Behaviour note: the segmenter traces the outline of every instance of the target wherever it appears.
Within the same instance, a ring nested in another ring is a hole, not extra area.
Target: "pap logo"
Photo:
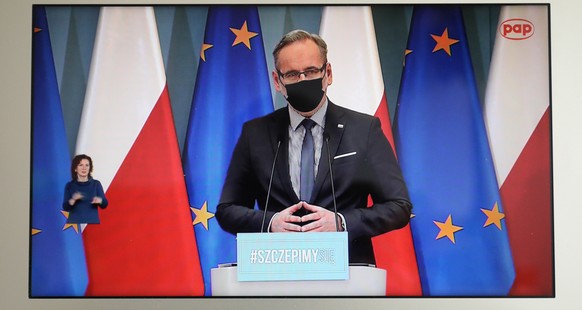
[[[535,29],[534,25],[530,21],[523,19],[510,19],[501,23],[499,30],[500,34],[504,37],[511,40],[523,40],[531,37],[534,33]]]

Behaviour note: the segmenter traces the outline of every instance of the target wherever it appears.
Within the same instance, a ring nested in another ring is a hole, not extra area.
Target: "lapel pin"
[[[341,129],[345,126],[342,124],[338,124],[337,127]]]

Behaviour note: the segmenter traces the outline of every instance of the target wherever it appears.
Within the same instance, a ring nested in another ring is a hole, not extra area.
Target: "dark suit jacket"
[[[331,153],[334,184],[338,212],[342,214],[346,221],[349,243],[349,259],[351,263],[375,263],[371,237],[396,229],[404,227],[409,221],[412,207],[400,169],[389,143],[381,130],[379,119],[374,117],[346,109],[329,102],[326,117],[324,137],[329,137],[329,148]],[[260,210],[264,210],[271,171],[278,143],[280,147],[276,162],[264,231],[274,214],[300,201],[292,187],[289,171],[288,154],[288,127],[290,122],[287,106],[263,117],[252,120],[244,124],[241,135],[233,152],[216,215],[218,222],[223,229],[234,234],[241,232],[260,232],[264,212],[252,209],[257,201]],[[333,200],[331,189],[327,147],[324,141],[320,162],[310,203],[333,211]],[[367,208],[368,194],[372,197],[375,204],[371,207]],[[338,155],[353,153],[356,154],[335,159]]]

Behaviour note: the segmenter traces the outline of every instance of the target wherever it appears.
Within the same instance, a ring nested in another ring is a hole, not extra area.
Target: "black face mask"
[[[322,86],[323,77],[318,79],[300,81],[292,84],[284,85],[287,92],[287,96],[286,98],[289,103],[294,109],[300,112],[309,112],[314,110],[322,100],[324,93]]]

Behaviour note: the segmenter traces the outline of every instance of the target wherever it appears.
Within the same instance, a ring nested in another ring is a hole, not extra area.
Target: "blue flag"
[[[80,227],[66,224],[66,213],[61,213],[65,184],[71,179],[70,168],[71,158],[66,138],[65,128],[57,82],[45,9],[43,6],[33,6],[33,92],[32,111],[33,115],[32,154],[31,264],[30,271],[30,297],[55,296],[83,296],[88,282],[88,277]]]
[[[398,156],[414,208],[411,223],[423,293],[430,296],[500,296],[508,294],[513,282],[515,274],[505,221],[478,95],[460,8],[451,6],[420,6],[414,8],[395,122],[396,133],[395,137]]]
[[[193,212],[193,220],[201,267],[203,272],[205,287],[205,295],[211,295],[210,270],[222,263],[236,262],[236,238],[220,228],[214,216],[226,175],[232,152],[240,134],[244,122],[271,112],[273,108],[270,85],[257,7],[251,6],[210,6],[208,14],[204,39],[193,99],[183,157],[185,174],[190,204]]]

